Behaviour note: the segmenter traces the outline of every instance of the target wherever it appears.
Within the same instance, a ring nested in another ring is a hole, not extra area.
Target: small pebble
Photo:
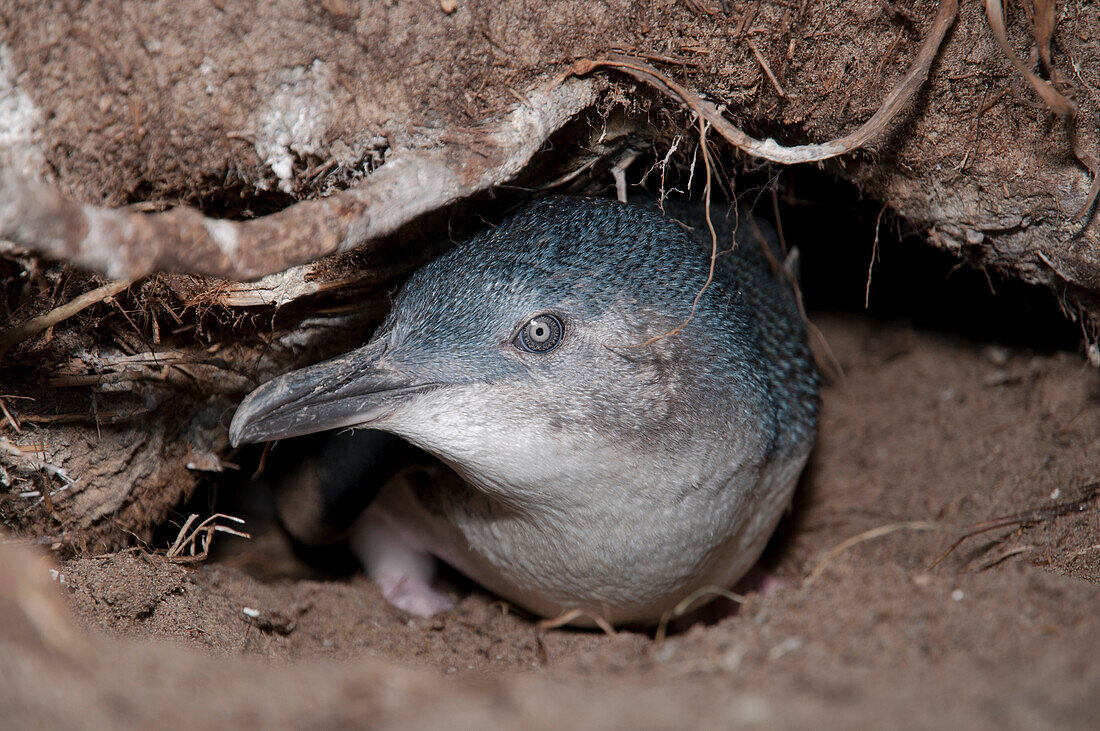
[[[672,659],[676,652],[676,647],[674,643],[670,641],[667,641],[654,653],[653,658],[656,662],[661,663],[667,662]]]
[[[1008,363],[1010,355],[1010,351],[1006,348],[1002,346],[990,346],[985,349],[984,354],[989,361],[998,366],[1002,366]]]
[[[804,643],[803,637],[793,636],[784,640],[778,645],[774,647],[769,651],[768,656],[769,660],[777,660],[787,654],[801,648]]]
[[[723,670],[730,673],[738,671],[742,666],[746,653],[745,649],[741,647],[734,647],[723,654],[719,662]]]
[[[955,589],[951,594],[952,599],[957,602],[961,602],[964,598],[965,594],[961,589]]]

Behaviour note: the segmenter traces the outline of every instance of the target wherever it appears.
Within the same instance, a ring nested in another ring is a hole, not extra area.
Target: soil
[[[221,536],[219,557],[187,567],[138,550],[67,560],[59,566],[66,607],[88,637],[69,639],[65,618],[49,625],[39,611],[31,632],[6,617],[23,605],[0,596],[0,700],[11,726],[78,724],[92,727],[148,725],[182,717],[194,725],[429,727],[550,727],[667,728],[758,726],[1045,728],[1094,728],[1100,657],[1100,516],[1094,501],[1062,517],[991,531],[968,539],[933,569],[930,565],[969,523],[1080,498],[1100,462],[1100,375],[1077,354],[988,343],[852,315],[816,317],[844,374],[824,387],[821,437],[790,514],[764,559],[784,585],[765,597],[752,593],[738,611],[708,624],[699,622],[658,641],[652,633],[625,631],[614,637],[583,630],[536,631],[533,619],[472,586],[452,581],[458,608],[432,620],[411,619],[388,605],[367,578],[318,578],[296,561],[278,531],[255,525],[252,541]],[[842,542],[867,530],[909,521],[933,521],[947,530],[896,530],[831,554]],[[21,559],[39,579],[45,568]]]

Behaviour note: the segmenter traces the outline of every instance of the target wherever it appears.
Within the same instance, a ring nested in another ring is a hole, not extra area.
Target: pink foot
[[[454,600],[430,586],[435,573],[436,558],[410,543],[406,536],[384,512],[372,506],[355,527],[352,534],[352,548],[370,577],[380,588],[384,597],[394,606],[410,615],[426,618],[454,609]]]
[[[429,582],[420,577],[409,575],[398,576],[392,575],[379,575],[373,577],[385,597],[392,605],[413,616],[427,618],[452,610],[455,606],[454,601],[449,596],[434,589]]]
[[[786,584],[782,579],[758,562],[736,583],[732,590],[735,593],[744,595],[753,592],[764,598],[771,596],[781,589],[785,588]]]

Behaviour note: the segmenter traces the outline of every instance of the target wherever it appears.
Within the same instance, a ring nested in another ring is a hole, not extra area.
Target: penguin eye
[[[543,353],[551,351],[560,344],[564,331],[562,323],[556,316],[549,314],[541,314],[528,321],[520,330],[513,340],[513,345],[521,350],[528,352]]]

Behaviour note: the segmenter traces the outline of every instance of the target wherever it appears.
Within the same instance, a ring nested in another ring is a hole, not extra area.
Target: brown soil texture
[[[60,566],[69,607],[91,636],[80,640],[38,618],[32,632],[7,616],[16,611],[0,595],[0,699],[9,725],[145,726],[183,718],[195,725],[540,728],[571,726],[609,728],[844,727],[1093,728],[1099,688],[1100,516],[1094,501],[1069,515],[971,537],[934,569],[928,566],[960,532],[897,530],[836,553],[814,582],[805,580],[843,541],[871,529],[912,520],[961,525],[1079,498],[1100,461],[1100,377],[1076,353],[1046,353],[986,344],[846,315],[818,320],[845,374],[824,388],[821,437],[790,516],[765,558],[785,586],[767,597],[751,594],[739,612],[709,624],[698,623],[659,642],[650,633],[553,630],[538,636],[532,619],[472,587],[457,587],[457,610],[432,620],[410,619],[386,604],[366,578],[327,580],[306,576],[275,531],[260,532],[251,542],[222,537],[222,557],[188,568],[136,551],[67,561]]]

